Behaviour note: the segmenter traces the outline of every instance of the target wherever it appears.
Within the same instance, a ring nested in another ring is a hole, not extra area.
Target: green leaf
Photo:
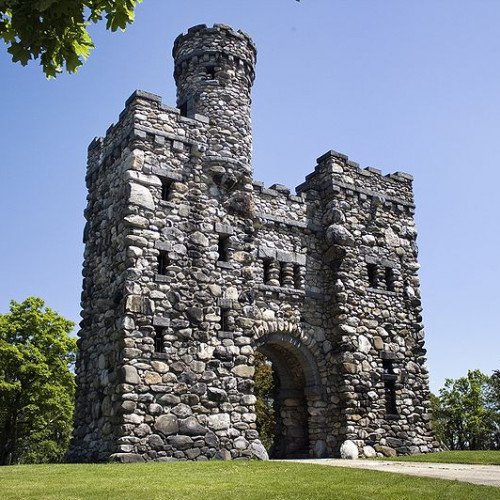
[[[23,46],[19,43],[13,42],[9,48],[8,47],[8,51],[12,56],[13,62],[21,62],[22,65],[25,66],[29,60],[31,56],[30,51]]]
[[[0,0],[0,36],[5,42],[14,62],[19,62],[25,66],[30,59],[38,59],[46,76],[50,78],[55,77],[65,67],[68,72],[74,72],[89,56],[94,46],[88,32],[86,22],[98,22],[106,16],[106,27],[112,31],[123,29],[134,20],[134,10],[139,2],[134,0]]]

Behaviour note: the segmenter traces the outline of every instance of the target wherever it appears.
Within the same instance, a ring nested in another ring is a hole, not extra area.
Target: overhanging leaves
[[[94,45],[88,31],[89,24],[97,22],[106,17],[106,28],[112,31],[123,30],[134,20],[134,12],[137,5],[141,0],[87,0],[0,0],[0,38],[4,40],[12,57],[13,62],[19,62],[24,66],[31,60],[39,59],[43,71],[48,78],[54,77],[65,69],[69,73],[75,73],[88,57]]]

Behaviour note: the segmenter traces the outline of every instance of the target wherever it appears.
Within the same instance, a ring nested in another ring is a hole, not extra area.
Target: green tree
[[[498,419],[498,414],[492,404],[490,382],[490,378],[478,370],[469,370],[467,376],[456,379],[446,379],[444,387],[440,390],[439,403],[433,400],[434,422],[437,433],[447,447],[453,450],[468,450],[487,449],[492,447],[492,440],[495,430],[495,423]]]
[[[275,404],[275,382],[272,365],[263,354],[256,352],[255,357],[255,395],[257,399],[256,404],[256,422],[259,433],[260,440],[268,451],[272,448],[274,442],[276,425]]]
[[[500,370],[495,370],[489,380],[489,395],[490,407],[493,412],[494,416],[494,429],[492,433],[491,444],[491,448],[500,450]]]
[[[140,0],[0,0],[0,37],[7,45],[13,61],[26,65],[30,59],[38,59],[47,78],[54,77],[64,69],[70,73],[75,72],[89,55],[94,46],[88,30],[90,24],[106,19],[106,28],[112,31],[123,30],[134,20],[134,11]]]
[[[74,391],[75,387],[74,376],[70,368],[75,359],[76,340],[68,335],[75,325],[47,307],[42,299],[31,297],[20,303],[11,301],[10,312],[0,316],[0,466],[17,463],[52,462],[61,460],[68,446],[72,427]]]
[[[432,417],[433,430],[438,441],[443,444],[446,444],[446,438],[445,433],[447,421],[447,417],[442,407],[440,397],[432,393],[431,392],[430,398]]]

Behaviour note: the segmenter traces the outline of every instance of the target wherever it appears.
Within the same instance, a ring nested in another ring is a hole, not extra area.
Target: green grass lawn
[[[407,456],[392,457],[388,459],[384,457],[384,460],[407,461],[423,462],[444,463],[480,464],[485,465],[500,465],[500,451],[483,451],[450,451],[434,453],[422,454]]]
[[[291,463],[247,461],[223,462],[190,462],[127,464],[79,465],[45,465],[0,467],[0,496],[2,500],[13,499],[108,499],[112,498],[142,500],[162,499],[213,499],[323,499],[327,498],[344,499],[396,500],[415,499],[465,499],[498,500],[500,493],[498,488],[449,481],[420,478],[366,470],[336,468],[318,465]]]

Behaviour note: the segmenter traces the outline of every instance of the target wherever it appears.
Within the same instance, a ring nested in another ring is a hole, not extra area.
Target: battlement
[[[317,158],[317,165],[315,169],[317,169],[326,161],[330,159],[337,159],[358,170],[359,173],[366,172],[377,175],[385,177],[390,179],[407,183],[409,180],[410,182],[413,180],[413,176],[407,173],[398,171],[393,173],[383,175],[381,170],[373,167],[365,167],[361,170],[359,163],[358,163],[348,159],[350,158],[346,155],[333,150],[330,150]]]
[[[224,76],[229,67],[245,75],[251,85],[255,77],[255,66],[257,53],[255,46],[249,36],[225,25],[217,24],[212,28],[208,28],[204,25],[200,25],[179,36],[175,41],[172,53],[175,62],[174,77],[177,82],[185,71],[196,73],[198,77],[208,75],[208,79],[214,82]]]
[[[414,209],[412,184],[413,178],[410,174],[399,172],[384,175],[380,169],[369,167],[361,168],[358,163],[350,160],[348,156],[331,149],[317,159],[317,164],[313,172],[306,176],[305,182],[296,187],[297,194],[305,193],[311,190],[322,192],[326,190],[345,191],[349,193],[356,193],[364,197],[378,197],[388,206],[394,205],[398,207],[403,206]]]
[[[240,30],[236,30],[229,26],[224,24],[214,24],[211,28],[204,24],[200,24],[193,27],[189,28],[187,32],[179,35],[174,42],[172,53],[174,59],[182,55],[179,52],[181,48],[186,42],[201,37],[213,39],[214,48],[218,51],[223,50],[227,50],[223,44],[220,44],[222,38],[234,39],[239,45],[242,41],[247,47],[247,49],[252,56],[250,59],[255,64],[257,53],[256,47],[250,36],[246,33]]]
[[[122,150],[129,141],[134,139],[145,140],[149,137],[155,143],[179,151],[184,148],[196,154],[204,147],[197,133],[195,139],[189,131],[205,127],[209,122],[208,118],[199,114],[195,114],[190,118],[182,116],[179,109],[163,103],[161,96],[140,90],[135,90],[125,102],[125,107],[120,114],[117,122],[110,125],[106,131],[104,137],[95,137],[88,146],[89,161],[88,166],[89,174],[104,165],[110,165],[121,156]],[[143,116],[144,109],[150,107],[153,112],[154,118]],[[178,127],[189,133],[181,135],[175,132]]]
[[[258,196],[268,197],[296,203],[305,203],[305,197],[301,194],[297,195],[292,193],[290,189],[286,186],[279,184],[274,184],[266,188],[265,185],[262,181],[253,181],[253,185],[254,191]]]

